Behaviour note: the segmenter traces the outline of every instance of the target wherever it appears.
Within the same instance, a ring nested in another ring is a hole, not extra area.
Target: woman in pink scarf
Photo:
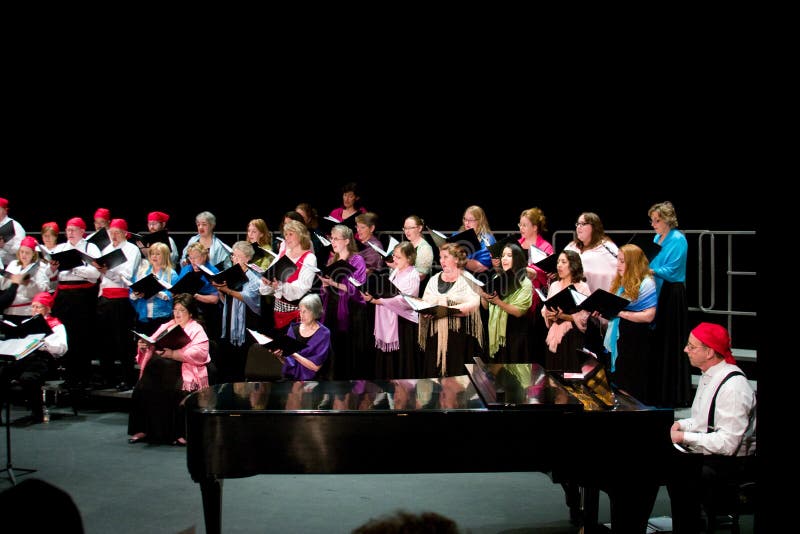
[[[376,352],[375,377],[381,379],[416,378],[420,370],[421,356],[417,350],[418,314],[409,308],[401,294],[388,298],[376,298],[368,293],[365,296],[365,301],[376,305],[374,331]],[[411,242],[405,241],[395,246],[392,256],[394,268],[387,279],[403,294],[417,296],[419,291],[420,279],[415,267],[416,249]]]
[[[210,360],[208,338],[202,326],[193,319],[197,314],[197,307],[193,297],[185,292],[173,297],[173,319],[161,325],[151,338],[156,339],[165,330],[179,325],[191,340],[179,349],[160,349],[143,341],[139,342],[136,360],[140,367],[140,377],[132,395],[133,404],[129,416],[128,431],[130,435],[129,444],[143,441],[169,443],[176,445],[185,445],[185,431],[184,414],[180,404],[184,397],[191,392],[208,386],[208,375],[206,367]]]
[[[584,309],[570,315],[559,308],[552,310],[545,305],[541,309],[548,331],[546,340],[548,351],[545,357],[545,368],[552,371],[563,372],[580,372],[581,362],[577,356],[576,351],[584,346],[584,336],[589,315]],[[571,285],[580,293],[588,295],[590,292],[583,271],[581,257],[577,252],[570,250],[564,250],[558,255],[557,266],[558,280],[553,281],[550,285],[547,297],[549,299]]]

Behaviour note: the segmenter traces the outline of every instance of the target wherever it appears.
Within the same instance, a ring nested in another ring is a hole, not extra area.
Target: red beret
[[[147,217],[147,221],[155,221],[163,223],[167,223],[169,219],[169,215],[163,212],[158,211],[154,211],[149,213]]]
[[[0,197],[0,207],[4,208],[8,208],[8,200],[4,198]]]
[[[35,251],[37,248],[38,243],[36,239],[30,236],[25,236],[21,241],[20,246],[25,246]]]
[[[111,214],[109,209],[103,208],[98,208],[95,213],[94,215],[94,219],[101,219],[108,220],[111,218]]]
[[[109,227],[119,229],[127,232],[128,228],[127,222],[123,219],[119,218],[117,218],[110,221]]]
[[[55,222],[47,222],[42,225],[42,230],[43,232],[46,228],[50,228],[57,234],[58,234],[60,230],[58,224]]]
[[[731,350],[731,341],[727,329],[720,325],[706,322],[702,322],[690,332],[691,334],[707,346],[711,348],[716,352],[724,356],[726,362],[732,364],[736,363]]]
[[[53,296],[48,292],[41,292],[33,297],[32,302],[39,303],[51,309],[52,309],[55,300]]]
[[[86,228],[86,223],[79,217],[74,217],[70,219],[66,222],[66,227],[73,226],[79,227],[83,229],[84,231]]]

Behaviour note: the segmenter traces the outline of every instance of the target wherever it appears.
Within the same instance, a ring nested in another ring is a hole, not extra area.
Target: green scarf
[[[493,304],[489,306],[489,355],[493,358],[501,346],[505,346],[506,342],[506,329],[508,313],[499,306]],[[527,311],[530,307],[532,303],[532,284],[527,277],[522,280],[519,288],[511,294],[506,296],[503,301],[517,308],[522,311]]]

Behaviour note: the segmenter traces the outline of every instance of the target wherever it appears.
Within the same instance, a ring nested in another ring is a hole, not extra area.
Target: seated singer
[[[287,336],[305,342],[306,346],[292,355],[283,355],[279,349],[274,353],[282,363],[282,374],[284,378],[295,380],[313,380],[329,356],[331,347],[331,338],[329,329],[318,321],[322,313],[322,304],[319,295],[311,293],[302,298],[299,303],[299,321],[292,322],[289,326]]]
[[[54,302],[54,297],[47,292],[40,292],[32,298],[31,309],[33,313],[42,315],[52,330],[51,334],[45,337],[41,347],[27,356],[19,360],[0,368],[0,397],[4,402],[10,386],[17,384],[21,386],[31,409],[31,414],[28,419],[33,423],[41,423],[44,418],[44,405],[40,388],[43,384],[51,361],[65,354],[68,348],[66,329],[58,319],[49,315]]]
[[[740,473],[748,469],[747,463],[753,460],[756,450],[755,430],[756,426],[756,395],[732,356],[730,338],[726,329],[720,325],[703,322],[692,330],[684,350],[689,358],[690,364],[703,372],[691,409],[691,417],[675,421],[670,432],[672,442],[683,446],[696,454],[685,455],[680,453],[676,460],[678,468],[672,470],[674,477],[668,484],[672,507],[673,533],[699,533],[701,503],[710,501],[716,492],[722,491],[728,483],[735,482]]]
[[[191,392],[208,386],[208,374],[206,366],[210,360],[208,338],[202,326],[194,319],[197,315],[197,308],[194,298],[185,292],[173,297],[173,319],[161,325],[152,336],[156,338],[164,331],[176,325],[180,326],[191,340],[180,349],[158,349],[142,340],[139,341],[136,360],[140,367],[140,378],[133,391],[128,425],[129,443],[137,443],[143,441],[169,443],[176,445],[185,445],[185,426],[181,400]]]

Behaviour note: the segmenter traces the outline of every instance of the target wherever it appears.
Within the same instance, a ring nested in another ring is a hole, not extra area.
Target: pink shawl
[[[399,350],[398,317],[401,316],[413,322],[418,323],[418,314],[409,308],[403,297],[399,295],[391,298],[380,299],[380,304],[376,306],[374,333],[376,347],[383,352],[387,352]],[[414,266],[408,266],[402,271],[393,270],[389,278],[399,289],[404,294],[414,296],[418,295],[420,280],[419,276]]]

